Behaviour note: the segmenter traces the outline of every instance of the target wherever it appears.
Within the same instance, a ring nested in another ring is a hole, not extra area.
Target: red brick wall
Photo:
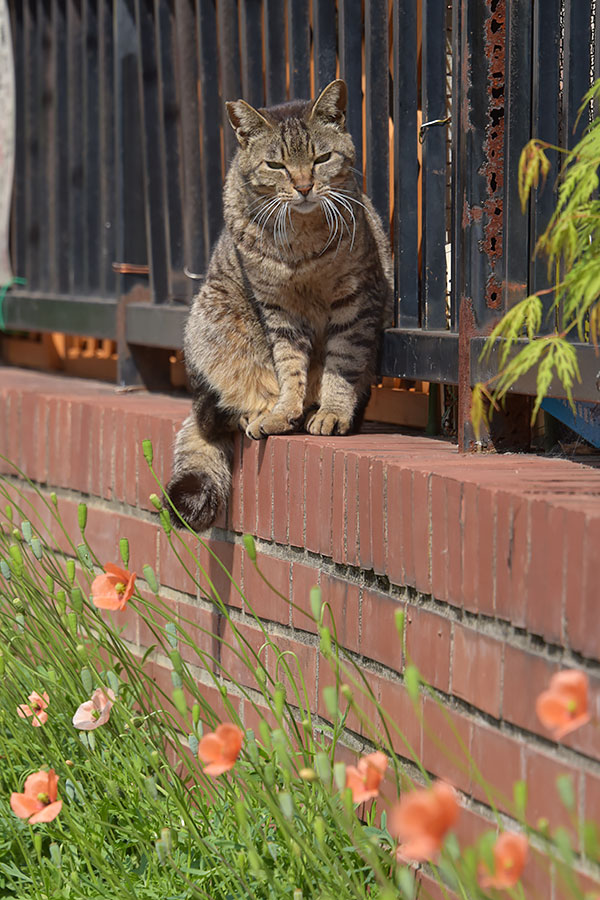
[[[461,838],[473,840],[490,818],[485,796],[444,716],[428,695],[422,697],[422,723],[415,715],[401,680],[408,655],[431,684],[478,768],[506,796],[498,805],[509,812],[513,781],[525,777],[529,788],[528,818],[571,826],[556,794],[555,777],[565,771],[573,775],[579,813],[588,819],[600,818],[600,741],[593,725],[576,732],[558,746],[551,741],[534,714],[535,698],[558,668],[577,667],[590,675],[593,714],[598,719],[600,699],[600,471],[567,462],[526,456],[459,456],[453,445],[425,438],[383,434],[342,438],[280,437],[263,442],[237,441],[231,505],[208,536],[208,544],[218,553],[282,650],[294,648],[302,667],[313,709],[327,718],[321,690],[332,678],[320,652],[313,622],[303,614],[311,585],[319,584],[334,613],[340,641],[359,663],[380,702],[393,714],[431,774],[449,777],[466,796]],[[89,505],[87,537],[101,559],[116,561],[120,536],[130,538],[132,569],[151,564],[174,610],[224,637],[222,622],[174,558],[147,497],[157,489],[141,454],[141,440],[151,438],[159,477],[169,479],[174,433],[190,407],[188,401],[139,393],[119,394],[108,386],[0,368],[0,449],[45,491],[56,490],[62,515],[72,534],[77,535],[77,506],[82,496]],[[238,593],[204,549],[199,559],[251,642],[259,648],[262,637]],[[551,887],[546,867],[531,862],[527,876],[531,895],[558,900],[563,894],[558,884]],[[280,600],[266,590],[240,543],[243,531],[257,535],[260,569],[288,600]],[[148,639],[144,624],[130,618],[127,635],[142,646]],[[235,658],[223,649],[220,663],[243,678]],[[399,608],[406,613],[403,641],[397,635],[394,616]],[[241,699],[240,710],[248,725],[254,724],[251,707]],[[359,741],[363,730],[357,718],[349,720]],[[218,653],[218,642],[201,637],[209,651]]]

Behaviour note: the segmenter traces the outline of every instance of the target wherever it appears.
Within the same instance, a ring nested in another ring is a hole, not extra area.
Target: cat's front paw
[[[320,408],[308,418],[305,425],[306,431],[314,435],[330,435],[334,434],[343,435],[349,431],[351,423],[350,417],[338,411],[334,411],[324,408]]]
[[[248,424],[245,432],[248,437],[257,440],[265,436],[288,433],[292,431],[297,427],[298,421],[297,417],[274,410],[269,413],[258,417]]]

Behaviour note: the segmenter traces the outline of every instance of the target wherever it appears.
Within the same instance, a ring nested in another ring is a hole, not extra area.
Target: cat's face
[[[293,103],[258,112],[243,101],[227,104],[230,120],[240,144],[238,164],[249,194],[256,196],[257,208],[272,199],[273,207],[285,202],[292,213],[311,213],[323,206],[332,191],[341,189],[350,176],[354,157],[354,146],[345,128],[346,87],[343,81],[335,81],[324,90],[316,101]]]

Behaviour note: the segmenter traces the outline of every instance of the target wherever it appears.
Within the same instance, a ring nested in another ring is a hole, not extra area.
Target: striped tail
[[[209,441],[201,432],[193,411],[186,419],[176,437],[175,446],[173,474],[167,488],[170,499],[184,520],[197,531],[203,531],[213,524],[219,512],[227,503],[231,485],[231,464],[233,453],[233,435],[226,434]],[[171,517],[174,524],[181,527],[181,522],[171,508]]]

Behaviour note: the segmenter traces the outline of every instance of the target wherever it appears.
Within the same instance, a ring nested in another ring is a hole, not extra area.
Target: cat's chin
[[[297,204],[293,203],[291,205],[291,211],[305,215],[312,212],[316,211],[319,207],[319,203],[316,201],[303,201]]]

